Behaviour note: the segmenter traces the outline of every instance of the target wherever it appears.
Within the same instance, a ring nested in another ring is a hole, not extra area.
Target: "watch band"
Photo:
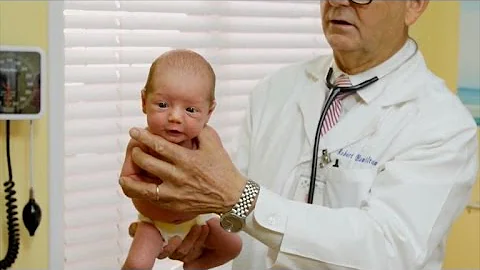
[[[230,212],[234,214],[243,219],[245,219],[250,213],[252,209],[252,205],[255,201],[257,197],[260,190],[260,187],[255,181],[248,179],[245,187],[239,200],[234,206]]]

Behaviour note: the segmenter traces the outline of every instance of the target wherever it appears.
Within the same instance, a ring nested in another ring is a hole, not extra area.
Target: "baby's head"
[[[192,51],[186,50],[172,50],[163,54],[154,61],[151,65],[146,84],[142,92],[142,108],[147,117],[147,122],[149,130],[153,133],[161,136],[172,142],[179,144],[189,144],[191,139],[196,138],[208,121],[215,107],[215,82],[216,78],[212,67],[202,56]]]

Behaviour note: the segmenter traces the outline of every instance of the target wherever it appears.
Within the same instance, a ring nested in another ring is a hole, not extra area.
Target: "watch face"
[[[243,227],[243,220],[238,217],[230,214],[226,214],[221,218],[220,223],[223,229],[227,230],[226,231],[235,233],[240,231]]]

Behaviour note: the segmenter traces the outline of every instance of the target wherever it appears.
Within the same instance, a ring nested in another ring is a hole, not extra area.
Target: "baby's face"
[[[144,113],[146,113],[148,126],[151,132],[160,136],[174,143],[180,144],[193,138],[197,137],[200,132],[208,121],[211,114],[214,108],[214,103],[210,100],[211,86],[209,81],[199,76],[191,75],[182,75],[178,73],[167,74],[156,74],[153,78],[151,83],[152,89],[148,89],[148,93],[142,95],[142,105]]]

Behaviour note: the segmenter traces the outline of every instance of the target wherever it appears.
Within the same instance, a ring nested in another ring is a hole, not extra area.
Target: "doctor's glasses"
[[[349,0],[350,3],[352,3],[360,5],[366,5],[370,4],[373,0]],[[320,0],[323,1],[336,1],[334,0]]]

